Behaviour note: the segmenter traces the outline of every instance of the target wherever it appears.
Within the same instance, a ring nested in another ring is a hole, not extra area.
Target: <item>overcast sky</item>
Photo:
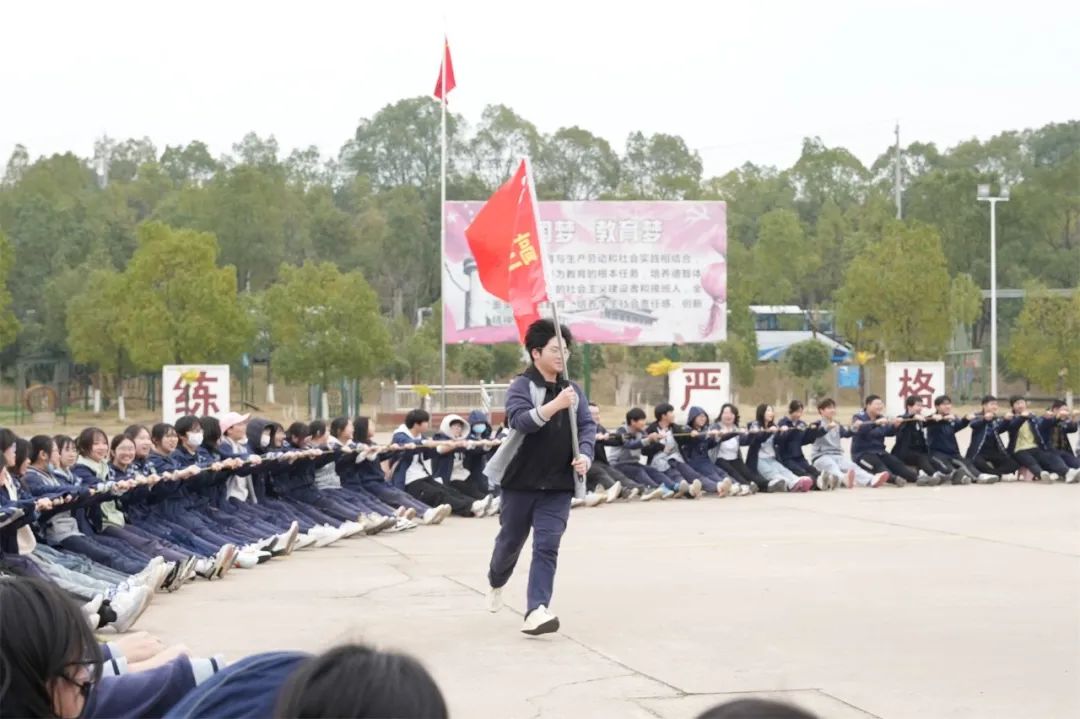
[[[606,137],[620,151],[630,131],[677,133],[702,154],[707,174],[720,174],[745,161],[788,166],[797,158],[802,136],[819,134],[827,144],[847,146],[869,165],[892,140],[893,124],[899,119],[903,145],[916,139],[951,146],[960,140],[1080,117],[1080,4],[1074,2],[858,1],[693,3],[676,0],[600,3],[595,0],[515,0],[242,2],[238,0],[155,2],[17,0],[0,4],[0,43],[4,106],[0,112],[0,151],[6,159],[16,142],[27,145],[32,157],[67,150],[89,156],[95,136],[150,137],[159,148],[201,138],[219,155],[249,131],[275,135],[284,150],[315,143],[325,155],[335,155],[363,117],[400,98],[431,93],[437,75],[445,20],[459,86],[451,95],[451,108],[475,124],[486,103],[506,103],[545,132],[575,124]]]

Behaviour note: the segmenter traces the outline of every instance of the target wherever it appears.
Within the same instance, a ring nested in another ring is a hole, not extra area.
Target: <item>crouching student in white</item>
[[[889,475],[886,471],[876,475],[867,471],[847,457],[841,444],[841,440],[852,435],[852,431],[835,423],[836,405],[834,400],[826,398],[818,402],[817,409],[821,418],[814,432],[817,436],[812,446],[812,464],[823,473],[829,473],[842,478],[842,486],[850,488],[856,485],[878,487],[888,481]]]

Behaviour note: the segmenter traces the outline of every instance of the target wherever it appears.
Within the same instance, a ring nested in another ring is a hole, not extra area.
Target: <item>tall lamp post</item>
[[[991,384],[990,393],[997,397],[998,387],[998,380],[997,361],[998,357],[997,344],[996,248],[996,203],[1009,201],[1009,191],[1007,187],[1002,187],[998,196],[991,196],[991,189],[989,184],[978,184],[977,189],[977,201],[990,203],[990,313],[991,335]]]

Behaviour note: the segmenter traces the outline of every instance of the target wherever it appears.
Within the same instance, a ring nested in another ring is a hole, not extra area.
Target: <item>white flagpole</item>
[[[526,178],[533,210],[534,220],[538,235],[537,241],[544,267],[546,288],[550,288],[547,272],[548,264],[540,232],[540,226],[539,206],[529,158],[525,157],[523,161],[526,168]],[[565,345],[555,299],[549,293],[549,299],[558,347],[563,360],[563,378],[570,383],[568,357]],[[572,451],[572,456],[575,460],[580,453],[576,411],[576,407],[571,412],[570,420]],[[586,490],[585,477],[579,474],[575,479],[575,497],[584,498]]]
[[[447,98],[447,40],[444,28],[444,45],[443,56],[441,60],[441,147],[440,200],[439,210],[440,216],[440,257],[439,262],[441,289],[445,282],[446,267],[445,230],[446,179],[447,167],[447,137],[446,120]],[[446,329],[444,325],[440,342],[440,372],[441,392],[440,405],[443,412],[447,412],[446,375],[446,345],[445,341]],[[441,290],[441,296],[445,302],[445,292]],[[440,320],[445,320],[445,307],[443,307],[443,316]]]

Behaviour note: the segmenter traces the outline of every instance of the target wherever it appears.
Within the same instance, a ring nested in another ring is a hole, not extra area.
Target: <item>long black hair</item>
[[[289,676],[279,693],[275,716],[279,719],[298,719],[306,717],[336,717],[354,719],[393,717],[404,719],[445,719],[448,715],[447,706],[439,688],[427,670],[415,659],[407,655],[378,651],[363,645],[344,645],[307,660]]]
[[[767,410],[771,405],[764,403],[758,405],[756,408],[756,420],[761,428],[767,428],[773,424],[775,424],[775,411],[774,414],[774,418],[768,425],[765,420],[765,414]]]
[[[216,454],[218,451],[217,447],[222,437],[222,432],[219,420],[215,417],[207,415],[199,418],[199,422],[202,428],[204,437],[202,446],[209,450],[212,454]]]
[[[369,444],[370,442],[369,434],[371,421],[369,417],[363,416],[357,416],[353,421],[354,431],[353,436],[353,440],[358,443]]]
[[[0,657],[0,717],[56,717],[51,688],[52,681],[68,681],[65,671],[74,664],[86,665],[90,671],[90,683],[96,683],[101,677],[102,654],[96,639],[76,604],[54,585],[36,578],[18,577],[0,577]]]

